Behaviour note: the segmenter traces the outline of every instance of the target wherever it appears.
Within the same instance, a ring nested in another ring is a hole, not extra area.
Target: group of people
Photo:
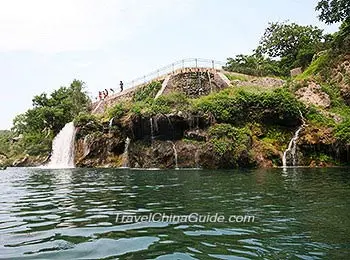
[[[99,91],[98,95],[98,99],[101,100],[103,100],[108,97],[109,93],[110,92],[106,89],[102,91]],[[124,91],[123,90],[123,85],[124,85],[122,81],[120,81],[120,92]],[[111,93],[114,93],[115,92],[114,89],[111,88],[109,89]]]

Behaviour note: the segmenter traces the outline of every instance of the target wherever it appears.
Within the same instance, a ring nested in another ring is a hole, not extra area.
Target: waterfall
[[[89,135],[86,135],[84,138],[83,143],[84,157],[88,155],[90,152],[89,144],[88,143]]]
[[[154,139],[154,132],[153,123],[153,119],[154,118],[150,117],[150,125],[151,135],[151,139],[152,143]]]
[[[287,167],[288,166],[287,157],[290,153],[290,155],[292,159],[292,166],[296,166],[296,162],[297,156],[296,152],[297,146],[297,141],[299,137],[299,135],[301,131],[306,125],[305,119],[304,118],[301,112],[299,110],[302,120],[302,125],[298,128],[293,137],[290,141],[288,145],[288,147],[285,151],[282,159],[283,167]]]
[[[114,117],[112,117],[109,122],[109,130],[113,125]]]
[[[195,153],[195,166],[198,170],[200,168],[199,161],[199,154],[200,150],[198,148]]]
[[[53,140],[52,151],[51,159],[47,166],[49,168],[74,168],[74,143],[76,130],[75,129],[73,122],[69,122],[64,127]]]
[[[178,166],[178,156],[176,148],[175,143],[171,141],[169,141],[172,145],[174,153],[175,167],[175,169],[179,169]]]
[[[128,137],[127,136],[125,143],[125,148],[123,153],[122,162],[122,167],[126,168],[129,167],[129,159],[128,152],[129,146],[131,139]]]

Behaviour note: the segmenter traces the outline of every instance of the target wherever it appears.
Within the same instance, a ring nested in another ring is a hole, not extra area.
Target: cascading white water
[[[52,153],[50,161],[46,167],[51,168],[75,168],[74,161],[74,142],[76,130],[74,126],[73,122],[69,122],[64,127],[53,140]]]
[[[109,122],[109,130],[113,125],[114,117],[112,117]]]
[[[123,153],[122,162],[122,167],[126,168],[129,167],[129,159],[128,152],[129,146],[131,139],[128,137],[127,136],[125,143],[125,148]]]
[[[301,112],[299,110],[302,120],[302,125],[298,128],[293,137],[290,141],[288,147],[285,151],[282,159],[283,167],[287,167],[288,166],[287,157],[290,154],[292,161],[292,166],[296,166],[296,157],[297,141],[299,137],[299,135],[301,131],[306,125],[305,119],[304,118]]]
[[[154,118],[150,117],[150,125],[151,135],[151,139],[152,143],[154,139],[154,132],[153,123],[153,119]]]
[[[195,166],[198,170],[200,168],[199,161],[199,154],[200,150],[198,148],[195,153]]]
[[[179,169],[178,166],[178,156],[176,148],[175,143],[171,141],[169,141],[172,145],[174,153],[175,168],[175,169]]]
[[[295,133],[293,137],[289,143],[287,150],[284,152],[282,161],[283,163],[283,167],[289,166],[287,164],[287,158],[288,154],[290,154],[292,158],[292,166],[295,166],[296,162],[296,147],[297,147],[296,143],[298,139],[300,132],[303,128],[305,126],[302,126],[298,128],[298,129]]]

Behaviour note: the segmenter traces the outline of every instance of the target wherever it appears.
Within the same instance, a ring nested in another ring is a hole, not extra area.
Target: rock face
[[[299,157],[300,165],[311,166],[311,167],[318,166],[334,166],[336,161],[341,162],[348,162],[350,159],[349,146],[336,140],[334,136],[332,128],[323,127],[307,126],[302,133],[298,142],[298,152]]]
[[[339,86],[341,91],[342,96],[348,105],[350,105],[350,57],[349,55],[345,57],[344,56],[343,62],[340,63],[333,71],[333,77],[335,81]]]
[[[302,73],[302,68],[300,67],[296,68],[295,68],[290,71],[291,78],[292,77],[296,76]]]
[[[322,90],[321,86],[313,82],[310,82],[307,87],[303,87],[296,91],[295,93],[299,100],[300,100],[309,105],[313,105],[321,107],[326,108],[330,107],[331,101],[329,95],[322,91]]]
[[[103,132],[97,135],[92,133],[93,134],[87,134],[84,138],[80,138],[76,141],[75,150],[75,155],[76,165],[80,167],[88,167],[103,166],[118,167],[122,166],[122,155],[124,151],[125,143],[125,139],[117,132]]]
[[[237,87],[251,86],[249,87],[255,86],[261,88],[266,88],[273,89],[277,88],[282,87],[285,82],[284,80],[276,78],[266,77],[262,77],[264,78],[253,78],[246,81],[244,81],[238,80],[234,81],[234,85],[239,86]]]

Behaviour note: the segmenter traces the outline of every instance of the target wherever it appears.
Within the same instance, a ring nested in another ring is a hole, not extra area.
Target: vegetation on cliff
[[[153,82],[136,90],[131,100],[119,102],[100,115],[91,115],[89,109],[90,101],[84,90],[84,83],[76,80],[68,87],[63,87],[48,95],[44,93],[33,98],[33,107],[15,118],[12,131],[0,131],[0,164],[8,164],[26,155],[42,160],[49,154],[53,138],[67,122],[73,121],[78,130],[77,134],[78,166],[98,166],[102,165],[121,166],[127,136],[132,139],[130,149],[131,165],[135,167],[173,167],[175,163],[175,153],[174,149],[178,149],[179,164],[184,167],[230,168],[259,166],[268,167],[281,165],[283,153],[295,131],[302,123],[305,116],[306,124],[298,142],[298,156],[302,165],[332,165],[349,162],[350,128],[350,26],[348,1],[321,0],[316,8],[320,13],[320,19],[328,23],[342,22],[339,31],[332,35],[324,35],[322,30],[313,26],[303,26],[293,23],[270,23],[253,55],[239,55],[228,59],[225,70],[243,73],[227,73],[233,86],[217,91],[209,90],[210,94],[196,98],[191,98],[183,92],[176,91],[154,98],[162,86],[162,82]],[[269,87],[257,85],[257,78],[269,75],[281,77],[288,80],[283,87]],[[289,77],[290,69],[301,66],[304,72],[296,77]],[[312,95],[329,98],[329,103],[321,107]],[[244,82],[244,86],[238,88],[237,82]],[[302,96],[309,90],[311,96]]]

